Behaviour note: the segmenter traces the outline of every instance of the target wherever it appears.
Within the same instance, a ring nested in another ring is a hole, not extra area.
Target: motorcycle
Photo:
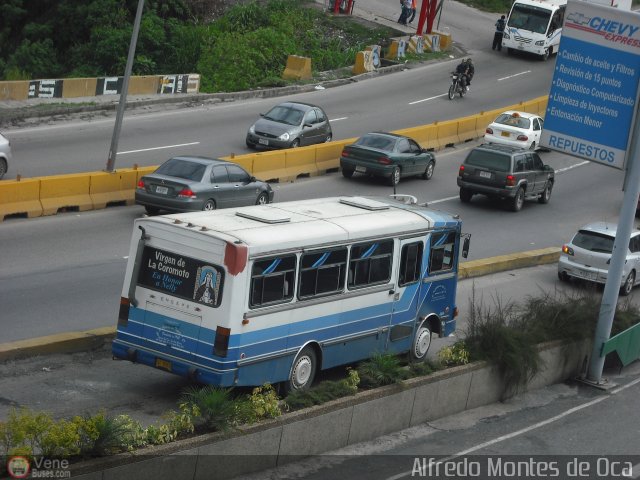
[[[466,88],[462,84],[461,74],[452,71],[451,76],[452,81],[449,89],[448,96],[451,101],[458,92],[461,98],[466,94]]]

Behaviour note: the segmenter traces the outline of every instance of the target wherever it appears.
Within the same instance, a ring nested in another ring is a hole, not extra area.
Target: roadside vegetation
[[[5,421],[0,421],[0,457],[42,455],[52,458],[66,458],[73,461],[131,451],[147,446],[165,444],[183,438],[208,432],[223,432],[268,419],[274,419],[285,413],[325,403],[339,398],[352,396],[361,391],[401,382],[410,378],[429,375],[439,370],[478,361],[486,361],[498,366],[505,383],[504,398],[516,394],[542,367],[537,345],[558,339],[569,344],[593,337],[599,313],[599,295],[588,290],[573,296],[555,292],[527,298],[522,304],[506,303],[496,296],[487,302],[472,292],[468,327],[461,340],[440,350],[434,360],[421,363],[409,363],[404,358],[386,354],[376,354],[370,359],[347,368],[343,379],[321,381],[308,390],[294,392],[281,399],[273,386],[266,384],[251,391],[219,388],[211,386],[192,386],[184,391],[176,409],[168,411],[154,424],[145,427],[128,415],[109,415],[106,411],[76,416],[70,419],[54,419],[50,414],[23,408],[12,410]],[[636,324],[640,318],[640,311],[628,301],[619,305],[615,315],[612,336]],[[1,462],[0,475],[7,462]]]
[[[145,6],[133,66],[133,75],[200,73],[202,92],[228,92],[290,84],[281,78],[289,54],[310,57],[314,77],[323,78],[322,72],[336,71],[353,65],[356,53],[369,45],[385,45],[396,32],[389,28],[364,24],[357,18],[332,15],[310,0],[265,0],[206,2],[191,0],[147,0]],[[39,1],[36,9],[33,0],[9,0],[0,17],[0,80],[114,76],[123,75],[137,6],[137,2],[121,0],[95,0],[79,2],[73,0]],[[411,60],[424,60],[441,54],[422,54]],[[215,11],[204,7],[203,3],[217,5]]]

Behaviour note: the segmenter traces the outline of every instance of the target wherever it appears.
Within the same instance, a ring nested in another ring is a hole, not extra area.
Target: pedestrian
[[[408,22],[410,24],[412,23],[416,15],[417,9],[417,0],[412,0],[411,5],[411,16]]]
[[[505,15],[502,15],[495,24],[495,30],[492,48],[494,51],[497,47],[497,51],[501,51],[502,41],[503,34],[506,26]]]
[[[400,18],[399,16],[398,23],[399,23],[405,26],[407,26],[407,20],[410,14],[411,8],[411,1],[413,0],[400,0],[401,8],[402,8]]]

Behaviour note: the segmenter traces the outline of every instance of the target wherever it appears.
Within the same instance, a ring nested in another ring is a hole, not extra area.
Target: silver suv
[[[0,179],[5,175],[8,169],[9,162],[12,157],[11,146],[9,140],[0,133]]]

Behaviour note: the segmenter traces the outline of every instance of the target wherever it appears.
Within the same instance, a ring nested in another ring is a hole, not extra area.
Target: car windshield
[[[304,115],[304,112],[298,109],[293,108],[289,106],[276,106],[263,116],[264,118],[270,120],[291,125],[300,125],[301,122]]]
[[[572,241],[575,246],[594,252],[605,253],[612,253],[614,241],[615,238],[607,235],[586,230],[579,230]]]
[[[395,140],[391,138],[383,136],[377,135],[365,135],[356,141],[355,145],[378,149],[389,152],[392,151],[395,145]]]
[[[476,150],[472,150],[465,161],[465,164],[502,172],[508,172],[510,169],[510,156],[495,152]]]
[[[513,116],[509,114],[501,114],[495,121],[494,123],[515,127],[523,129],[530,129],[530,120],[527,118]]]
[[[157,169],[155,173],[166,175],[199,182],[202,180],[206,167],[207,166],[200,163],[174,158],[166,162]]]

